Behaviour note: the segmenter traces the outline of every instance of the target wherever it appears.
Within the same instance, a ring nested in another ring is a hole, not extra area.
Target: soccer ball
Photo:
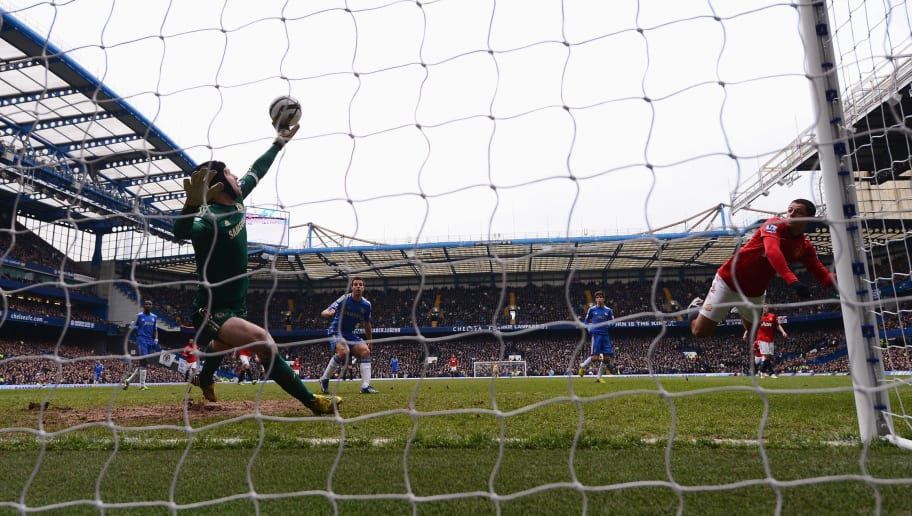
[[[287,129],[293,126],[299,122],[301,118],[302,112],[300,103],[292,97],[288,96],[279,96],[270,103],[269,112],[273,125],[276,130]]]

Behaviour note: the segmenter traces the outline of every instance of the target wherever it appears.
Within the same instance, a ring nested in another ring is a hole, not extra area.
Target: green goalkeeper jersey
[[[280,146],[274,145],[257,159],[244,176],[237,181],[242,193],[232,206],[214,204],[204,205],[196,209],[184,209],[180,215],[197,214],[193,218],[182,216],[174,223],[174,234],[176,238],[191,240],[194,249],[197,272],[200,283],[193,304],[195,309],[206,308],[212,313],[222,310],[246,312],[246,301],[249,279],[247,275],[248,255],[245,213],[243,201],[266,173],[280,150]],[[212,287],[205,286],[204,281],[208,281]]]

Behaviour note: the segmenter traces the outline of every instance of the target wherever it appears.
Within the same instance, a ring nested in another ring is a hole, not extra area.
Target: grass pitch
[[[599,385],[591,377],[401,380],[375,382],[381,395],[360,395],[358,382],[336,382],[332,388],[345,399],[337,416],[315,417],[274,385],[217,385],[218,404],[203,403],[199,391],[182,385],[154,386],[149,391],[121,390],[118,386],[0,391],[0,460],[5,479],[0,484],[0,515],[39,510],[52,514],[283,514],[497,514],[674,514],[681,508],[685,513],[908,514],[912,495],[912,452],[879,441],[866,448],[858,442],[855,404],[849,376],[754,378],[746,377],[611,377]],[[893,406],[912,406],[912,389],[905,386]],[[899,434],[912,439],[912,432],[904,425]]]

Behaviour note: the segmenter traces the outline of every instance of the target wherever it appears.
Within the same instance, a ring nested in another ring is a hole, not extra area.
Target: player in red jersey
[[[252,374],[251,362],[253,354],[250,348],[242,348],[237,351],[237,357],[239,364],[237,371],[237,380],[239,384],[243,382],[245,375],[250,383],[256,383]]]
[[[689,323],[694,337],[704,337],[712,335],[719,323],[725,319],[735,303],[743,304],[737,308],[745,328],[749,332],[756,314],[753,308],[764,304],[766,290],[771,280],[778,274],[795,292],[800,298],[810,298],[811,294],[809,287],[800,281],[789,267],[788,263],[801,262],[821,284],[827,287],[835,287],[834,277],[820,261],[812,244],[805,234],[810,218],[816,214],[816,207],[810,200],[796,199],[789,204],[786,216],[770,218],[755,232],[749,241],[719,268],[705,299],[695,298],[688,308],[700,307],[698,315]]]
[[[199,349],[194,339],[191,338],[185,346],[182,355],[186,363],[186,367],[184,379],[185,382],[192,380],[198,372],[199,365],[198,360]]]
[[[448,361],[449,372],[451,377],[458,377],[458,361],[454,354]]]
[[[759,376],[761,375],[761,368],[763,359],[763,355],[759,347],[759,341],[755,340],[752,346],[753,356],[753,374]]]
[[[774,367],[775,344],[774,343],[774,330],[778,330],[784,338],[788,336],[786,332],[779,322],[777,315],[770,312],[768,306],[764,304],[763,311],[754,342],[754,349],[759,352],[761,357],[761,362],[758,371],[760,377],[765,373],[771,377],[776,378]],[[750,332],[745,331],[744,338],[746,340]]]

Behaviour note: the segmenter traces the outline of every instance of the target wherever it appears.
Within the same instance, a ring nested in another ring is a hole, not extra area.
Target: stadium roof
[[[384,279],[430,277],[451,277],[459,275],[505,274],[517,277],[534,274],[537,278],[552,273],[568,274],[573,271],[612,271],[631,276],[658,268],[715,268],[722,264],[749,236],[749,232],[729,231],[710,231],[695,233],[513,240],[482,242],[452,242],[390,246],[380,245],[301,249],[279,251],[260,249],[251,251],[248,272],[253,279],[294,279],[312,283],[328,280],[340,280],[356,274],[367,278]],[[876,225],[860,225],[865,238],[880,244],[903,241],[912,236],[912,228],[902,220],[878,220]],[[190,275],[195,271],[192,255],[136,261],[135,266],[163,273]],[[807,233],[824,262],[832,258],[832,245],[828,225],[812,223]]]
[[[147,216],[152,231],[166,238],[171,237],[171,221],[160,216],[179,210],[183,203],[182,180],[195,165],[189,157],[149,121],[44,38],[7,13],[3,13],[0,35],[0,139],[3,143],[0,204],[17,203],[19,213],[50,222],[70,216],[81,230],[105,233],[115,226],[139,223],[142,218],[128,215],[134,211]]]
[[[483,242],[448,242],[429,244],[390,246],[367,246],[302,249],[278,251],[263,249],[251,251],[248,271],[252,277],[296,279],[311,283],[327,280],[339,280],[355,274],[366,277],[381,279],[431,277],[450,277],[463,275],[504,274],[521,277],[532,273],[539,277],[548,273],[569,273],[573,271],[618,271],[630,275],[660,267],[672,269],[684,267],[718,267],[734,252],[747,235],[734,231],[711,232],[679,234],[585,237],[561,239],[538,239]],[[194,263],[191,255],[136,261],[135,266],[164,273],[194,274]],[[883,225],[863,229],[869,237],[882,242],[909,238],[909,230],[899,221],[888,221]],[[808,234],[825,261],[833,253],[827,225],[815,225]]]
[[[852,170],[864,173],[860,180],[877,184],[910,179],[912,174],[912,145],[906,133],[912,125],[912,85],[908,82],[912,76],[912,60],[906,59],[901,62],[898,73],[903,72],[902,76],[898,78],[904,86],[898,89],[889,103],[885,104],[878,97],[877,102],[871,102],[871,106],[858,115],[848,139]],[[815,152],[797,165],[796,170],[816,170],[820,168],[818,157]]]
[[[252,276],[265,275],[314,281],[345,278],[353,274],[376,278],[494,274],[506,273],[514,275],[610,269],[649,269],[661,266],[672,267],[720,264],[731,254],[739,239],[738,235],[730,232],[682,235],[664,235],[658,238],[631,237],[596,237],[557,239],[536,239],[481,242],[448,242],[431,244],[298,249],[285,251],[259,250],[251,252],[249,270]],[[194,270],[193,256],[178,256],[168,258],[141,260],[136,266],[180,274],[192,274]]]

